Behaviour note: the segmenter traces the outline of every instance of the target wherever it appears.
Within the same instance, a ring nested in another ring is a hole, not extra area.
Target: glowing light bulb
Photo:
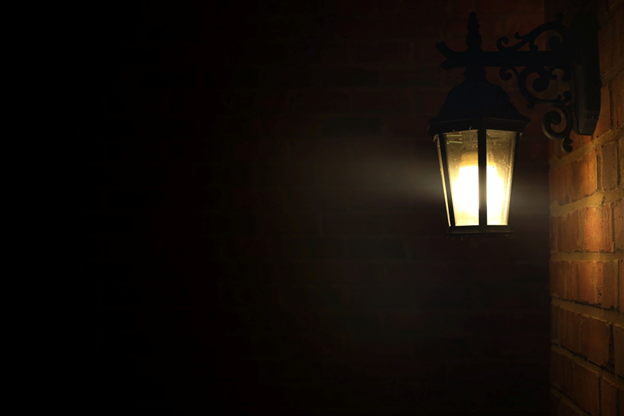
[[[487,199],[487,213],[486,224],[479,224],[479,134],[477,130],[445,133],[443,137],[444,143],[443,148],[438,141],[438,152],[445,198],[447,205],[448,222],[451,227],[464,226],[508,225],[508,220],[515,145],[517,133],[505,131],[491,130],[486,130],[486,164],[485,168]],[[442,157],[445,150],[446,158]]]
[[[474,225],[478,224],[479,201],[479,190],[478,169],[477,165],[461,166],[456,179],[451,185],[453,190],[454,198],[456,223],[458,226],[467,225]],[[487,174],[487,198],[488,210],[487,221],[489,225],[501,225],[506,223],[502,217],[504,200],[506,196],[504,180],[499,175],[495,166],[487,166],[486,170]]]

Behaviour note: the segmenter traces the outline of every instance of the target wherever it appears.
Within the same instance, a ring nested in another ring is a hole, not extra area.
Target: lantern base
[[[453,226],[448,228],[447,235],[457,235],[480,234],[513,234],[514,232],[513,228],[509,226],[505,225],[489,225],[487,226]]]

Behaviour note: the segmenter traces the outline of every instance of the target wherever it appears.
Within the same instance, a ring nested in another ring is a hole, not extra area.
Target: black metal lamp
[[[597,26],[590,20],[577,20],[572,31],[561,25],[562,15],[555,21],[540,26],[525,36],[515,35],[521,42],[508,48],[502,45],[510,42],[506,37],[497,41],[499,52],[485,52],[481,50],[481,39],[476,14],[471,12],[468,25],[467,52],[453,52],[443,43],[437,43],[437,48],[448,59],[441,65],[445,69],[465,67],[465,81],[451,90],[438,115],[430,120],[427,131],[437,144],[449,225],[449,234],[511,232],[508,222],[512,180],[516,146],[530,119],[519,113],[504,90],[486,80],[484,66],[500,66],[500,77],[506,80],[511,78],[510,72],[516,73],[520,91],[529,102],[528,107],[532,108],[537,104],[549,104],[559,110],[565,117],[565,127],[560,131],[553,130],[552,125],[560,125],[563,120],[557,111],[545,113],[542,124],[545,135],[552,139],[562,139],[563,151],[571,151],[570,131],[574,128],[578,134],[593,134],[600,109],[600,81],[597,54]],[[532,82],[533,90],[540,92],[546,90],[551,80],[558,78],[552,73],[557,69],[563,71],[563,81],[571,79],[570,90],[551,100],[535,97],[525,85],[529,74],[536,73],[539,77]],[[565,41],[553,36],[550,42],[551,51],[538,51],[534,42],[538,35],[548,30],[555,30]],[[530,51],[518,51],[528,42]],[[525,68],[521,71],[516,70],[516,66]]]

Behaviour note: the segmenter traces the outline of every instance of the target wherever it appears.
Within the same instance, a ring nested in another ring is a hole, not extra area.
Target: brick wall
[[[478,11],[485,48],[492,49],[498,35],[526,32],[543,21],[542,1],[301,1],[221,2],[146,2],[142,7],[97,10],[75,44],[80,60],[76,147],[82,152],[74,189],[80,194],[77,254],[82,260],[74,277],[70,318],[75,329],[74,350],[85,353],[76,377],[97,376],[94,385],[82,384],[88,414],[238,414],[406,414],[545,415],[548,411],[549,322],[547,141],[541,136],[538,115],[527,110],[513,82],[501,82],[493,70],[489,79],[507,88],[520,111],[535,118],[521,142],[515,172],[510,222],[517,232],[514,236],[445,237],[446,215],[435,146],[425,134],[428,119],[436,114],[448,91],[462,80],[461,70],[443,72],[434,43],[443,39],[453,48],[463,48],[468,12]],[[593,344],[583,346],[599,355]],[[602,327],[586,326],[599,334]]]
[[[551,266],[552,324],[551,375],[553,415],[579,415],[612,416],[624,414],[624,232],[623,191],[624,119],[623,115],[624,71],[624,9],[622,1],[572,2],[546,1],[546,11],[550,18],[556,10],[563,12],[570,18],[579,10],[595,14],[601,28],[599,34],[600,65],[602,82],[602,100],[599,124],[593,136],[573,136],[575,151],[565,156],[554,143],[550,148],[551,218]]]

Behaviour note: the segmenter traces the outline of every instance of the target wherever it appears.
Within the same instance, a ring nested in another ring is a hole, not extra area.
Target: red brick
[[[571,262],[559,261],[556,262],[551,260],[550,265],[550,295],[562,298],[567,298],[565,288],[567,279],[571,276]]]
[[[601,262],[597,264],[596,273],[596,288],[597,296],[596,294],[597,304],[605,308],[610,308],[617,309],[618,303],[618,296],[617,292],[618,280],[617,262]]]
[[[566,164],[550,172],[550,182],[551,202],[558,202],[560,206],[569,202],[569,194],[568,187],[571,181],[572,171],[571,164]]]
[[[578,290],[578,296],[570,298],[576,300],[587,303],[598,305],[607,308],[617,308],[617,272],[615,262],[576,262],[576,279]]]
[[[572,213],[564,215],[558,218],[556,225],[557,229],[557,243],[560,252],[571,252],[580,251],[581,247],[581,240],[579,230],[579,211],[573,211]]]
[[[624,161],[621,160],[624,158],[624,139],[620,138],[619,140],[618,138],[618,144],[620,161],[619,166],[619,174],[620,180],[619,187],[620,189],[624,189]]]
[[[620,259],[619,262],[619,267],[618,265],[619,270],[618,275],[619,273],[619,308],[620,312],[624,312],[624,259]]]
[[[559,141],[552,140],[548,140],[549,153],[549,158],[558,160],[565,156],[567,155],[562,151],[561,146],[561,142]],[[540,133],[541,131],[541,125],[540,127]]]
[[[571,299],[580,301],[585,303],[596,304],[596,293],[594,281],[595,271],[595,262],[575,262],[575,275],[577,287],[577,291],[576,296],[571,298]]]
[[[593,207],[583,208],[583,228],[584,242],[583,246],[585,251],[596,252],[612,252],[614,247],[612,229],[613,224],[612,217],[612,204]]]
[[[571,139],[573,143],[572,145],[573,149],[577,149],[582,147],[591,142],[592,140],[592,136],[583,135],[579,135],[573,131],[570,134],[570,139]]]
[[[606,144],[601,147],[600,156],[600,188],[603,190],[609,190],[617,187],[618,181],[618,154],[617,143],[613,142]]]
[[[620,199],[620,200],[613,202],[613,216],[615,236],[615,249],[624,249],[624,200]]]
[[[567,310],[562,309],[560,312],[559,325],[561,346],[573,352],[578,353],[580,352],[580,331],[581,315],[575,313]]]
[[[583,366],[575,363],[573,370],[573,397],[576,403],[584,410],[594,416],[599,416],[600,401],[599,386],[599,378],[598,373]]]
[[[601,416],[618,416],[617,411],[617,386],[612,383],[608,380],[603,378],[600,380],[601,386]]]
[[[610,333],[610,327],[608,323],[587,316],[583,316],[581,324],[581,352],[587,359],[596,364],[603,367],[607,367],[610,357],[609,351]]]
[[[612,82],[611,86],[612,98],[613,103],[624,103],[624,70],[617,75],[617,76]],[[616,128],[624,126],[624,105],[619,104],[613,110],[613,127]],[[621,12],[624,9],[620,9]],[[620,42],[620,44],[624,43],[624,42]]]
[[[569,274],[566,280],[565,285],[565,299],[575,300],[579,299],[579,286],[578,269],[577,262],[572,262],[570,267]]]
[[[550,249],[551,253],[558,251],[559,243],[558,243],[559,217],[549,216],[549,237]]]
[[[569,396],[572,392],[572,378],[573,362],[567,357],[551,350],[551,363],[550,380],[552,384],[560,388],[563,393]]]
[[[620,376],[624,377],[624,327],[618,325],[614,325],[613,330],[614,351],[614,355],[615,373]]]
[[[555,344],[559,344],[559,337],[560,331],[559,332],[560,321],[559,323],[560,312],[559,314],[560,309],[556,306],[551,304],[550,323],[550,334],[551,342]]]
[[[572,262],[560,261],[562,262],[556,262],[552,265],[551,274],[550,272],[551,278],[555,279],[556,288],[558,296],[565,299],[576,299],[577,291],[578,293],[575,275],[575,269]]]
[[[608,86],[603,86],[601,90],[601,104],[599,118],[595,130],[593,134],[593,139],[595,139],[610,131],[611,129],[611,95],[610,90]]]
[[[572,162],[571,189],[570,187],[571,200],[575,201],[589,195],[593,194],[597,188],[597,171],[596,152],[593,150],[576,161]]]

